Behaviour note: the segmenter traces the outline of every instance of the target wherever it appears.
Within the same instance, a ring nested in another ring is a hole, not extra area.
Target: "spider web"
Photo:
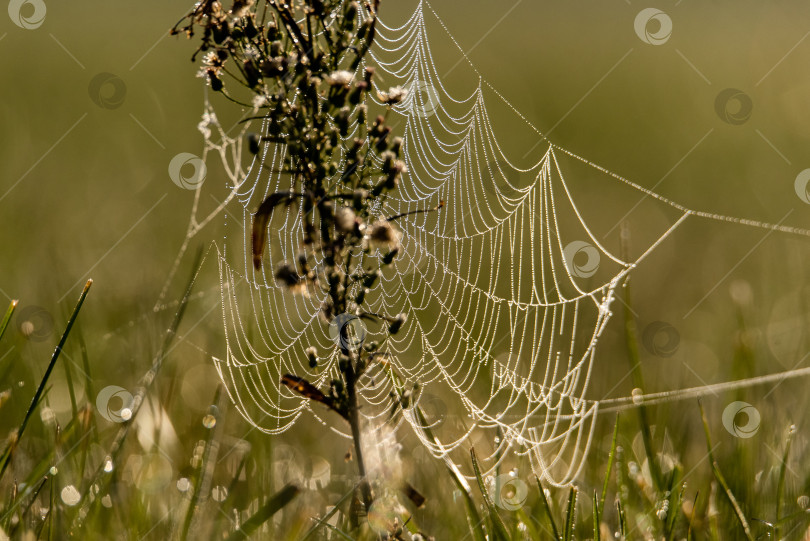
[[[384,273],[380,284],[367,298],[368,312],[409,315],[407,325],[394,337],[368,327],[366,340],[384,340],[391,355],[388,367],[378,364],[359,382],[362,416],[369,427],[381,426],[390,416],[393,391],[399,388],[390,371],[407,383],[420,385],[410,400],[425,409],[432,439],[410,406],[395,421],[408,424],[434,456],[444,458],[482,434],[492,443],[481,461],[491,472],[509,451],[528,458],[536,475],[555,485],[569,484],[577,477],[592,440],[595,419],[602,403],[585,398],[598,341],[610,318],[616,290],[639,263],[689,218],[703,218],[810,236],[810,231],[688,209],[550,142],[467,62],[479,82],[468,96],[460,99],[445,88],[432,57],[426,20],[433,17],[464,54],[430,4],[421,2],[407,21],[395,28],[380,21],[372,61],[388,85],[401,85],[410,91],[396,108],[407,169],[397,192],[379,210],[380,215],[394,215],[447,203],[442,212],[410,215],[397,221],[403,233],[402,250],[394,270]],[[196,189],[192,217],[181,255],[194,235],[215,216],[225,215],[227,236],[217,246],[226,344],[224,356],[213,361],[237,409],[251,425],[268,434],[283,433],[305,414],[349,438],[317,405],[291,392],[280,383],[282,374],[295,374],[324,389],[339,373],[337,348],[320,313],[323,294],[294,295],[274,282],[276,266],[295,257],[304,238],[297,208],[278,209],[268,226],[269,257],[259,271],[252,266],[251,213],[273,192],[290,189],[289,179],[278,173],[285,158],[285,146],[264,144],[246,172],[241,170],[241,142],[246,129],[230,137],[208,104],[201,128],[207,140],[203,158],[214,152],[225,165],[232,191],[225,201],[202,220],[196,219],[201,187]],[[654,234],[641,253],[625,260],[603,243],[609,226],[587,215],[598,195],[585,202],[574,187],[579,181],[628,190],[667,214],[671,224]],[[499,143],[490,113],[490,99],[517,117],[538,141],[539,159],[525,168],[515,165]],[[313,345],[319,354],[318,368],[310,368],[305,350]],[[609,401],[612,410],[632,404],[629,398]],[[446,416],[447,411],[464,411],[463,415]],[[356,125],[346,139],[356,137]]]

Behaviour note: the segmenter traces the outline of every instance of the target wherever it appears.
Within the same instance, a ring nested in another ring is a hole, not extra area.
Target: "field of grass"
[[[525,458],[510,456],[493,476],[476,476],[476,457],[491,454],[494,443],[475,433],[452,456],[460,471],[431,456],[406,428],[396,433],[396,478],[407,483],[378,490],[376,505],[366,512],[357,496],[356,464],[349,441],[305,416],[291,431],[272,437],[250,427],[230,401],[212,364],[225,347],[215,243],[223,238],[222,222],[215,220],[196,236],[169,280],[187,226],[193,192],[176,187],[165,173],[171,158],[181,152],[198,152],[202,84],[189,60],[193,45],[164,35],[190,5],[173,0],[153,14],[132,6],[60,6],[48,3],[44,25],[29,30],[7,19],[0,26],[0,51],[6,52],[7,83],[3,85],[0,199],[0,302],[8,303],[0,328],[0,539],[476,539],[626,539],[631,540],[810,539],[810,474],[807,377],[754,381],[760,377],[807,367],[810,239],[710,221],[687,225],[641,266],[613,304],[614,316],[600,341],[589,398],[601,400],[691,388],[703,389],[686,397],[600,412],[583,470],[574,486],[554,487],[537,479]],[[794,180],[808,166],[806,147],[810,122],[810,41],[806,41],[810,10],[799,2],[663,6],[674,19],[673,39],[660,47],[648,46],[633,31],[636,3],[556,5],[518,1],[495,9],[487,2],[436,1],[434,6],[482,73],[555,142],[695,209],[801,227],[810,225],[810,207],[795,191]],[[753,101],[754,114],[740,126],[727,123],[715,109],[719,91],[741,87]],[[476,80],[452,47],[437,46],[437,64],[447,70],[450,88],[465,92]],[[505,145],[521,155],[534,144],[505,114],[496,118]],[[223,171],[210,162],[202,207],[212,209],[225,195]],[[635,201],[619,198],[584,203],[596,221],[623,214]],[[114,88],[120,104],[92,92],[94,81],[111,74],[125,86]],[[417,3],[385,0],[382,19],[403,21]],[[660,226],[662,215],[639,212],[634,224],[643,238],[646,219]],[[344,420],[322,407],[327,422],[346,431]],[[716,389],[708,385],[736,380],[750,383]],[[661,327],[672,331],[665,343],[655,341]]]

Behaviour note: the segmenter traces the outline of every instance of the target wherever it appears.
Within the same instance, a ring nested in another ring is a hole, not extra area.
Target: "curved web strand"
[[[426,18],[431,17],[448,30],[425,1],[398,28],[378,20],[378,36],[371,60],[388,84],[405,86],[410,92],[392,113],[400,116],[403,158],[409,166],[396,193],[376,210],[385,217],[447,204],[440,212],[405,215],[396,222],[403,233],[401,255],[367,299],[368,312],[409,315],[408,322],[394,337],[369,324],[367,340],[384,341],[391,357],[361,380],[362,414],[369,426],[379,426],[390,417],[392,392],[400,385],[391,379],[389,369],[408,385],[420,384],[413,401],[425,410],[434,439],[428,437],[413,410],[407,408],[397,422],[407,423],[433,455],[467,464],[466,450],[472,444],[490,473],[509,452],[525,458],[545,481],[562,486],[575,480],[590,446],[600,402],[585,398],[600,337],[609,321],[616,290],[630,272],[689,217],[700,217],[808,235],[808,231],[690,210],[550,142],[473,68],[478,83],[460,98],[445,88],[432,56]],[[278,264],[295,258],[304,235],[298,206],[278,207],[268,226],[268,255],[260,271],[252,266],[250,226],[253,212],[269,194],[290,188],[290,178],[280,173],[286,156],[285,146],[264,144],[247,171],[232,170],[233,191],[224,205],[241,223],[228,219],[219,255],[225,351],[214,363],[237,409],[255,428],[274,435],[286,431],[305,415],[348,437],[324,409],[293,393],[279,382],[284,374],[296,374],[323,389],[338,375],[336,347],[320,314],[322,293],[312,288],[307,295],[295,295],[276,285],[273,277]],[[605,239],[613,224],[589,214],[604,190],[618,188],[636,194],[670,213],[670,226],[653,234],[641,253],[624,260]],[[528,126],[532,140],[539,140],[539,157],[529,165],[519,166],[498,140],[487,98],[493,96]],[[320,358],[317,368],[309,368],[305,348],[315,346]],[[608,407],[626,407],[626,402],[613,400]],[[346,139],[357,137],[356,125]]]

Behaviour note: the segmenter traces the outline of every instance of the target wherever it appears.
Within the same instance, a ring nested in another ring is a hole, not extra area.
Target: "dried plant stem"
[[[346,388],[349,399],[349,419],[354,445],[355,458],[357,462],[358,473],[360,477],[360,482],[359,486],[366,511],[370,509],[371,504],[373,500],[369,483],[366,477],[366,471],[362,452],[361,429],[359,419],[359,409],[356,388],[356,380],[354,370],[349,362],[349,367],[345,373],[346,381]]]

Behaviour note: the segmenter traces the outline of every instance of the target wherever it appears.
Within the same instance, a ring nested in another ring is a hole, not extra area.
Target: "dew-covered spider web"
[[[410,91],[393,112],[401,121],[396,129],[404,139],[403,154],[408,168],[397,191],[378,212],[384,217],[434,207],[442,200],[447,203],[441,212],[414,214],[398,220],[403,248],[394,269],[386,272],[367,300],[368,312],[409,315],[402,331],[393,336],[369,323],[366,340],[385,341],[389,361],[374,366],[360,382],[361,412],[368,426],[379,426],[390,418],[394,387],[408,389],[417,384],[410,403],[422,406],[434,438],[429,437],[412,406],[393,418],[409,425],[433,455],[461,462],[471,434],[485,430],[495,443],[480,460],[490,470],[509,452],[529,458],[535,473],[552,484],[565,485],[576,479],[591,442],[597,413],[606,403],[585,398],[599,341],[609,319],[616,294],[630,273],[678,227],[696,217],[810,236],[809,231],[693,210],[661,196],[550,142],[480,75],[464,55],[477,83],[461,98],[447,88],[432,56],[428,28],[443,28],[452,44],[456,42],[427,2],[422,2],[402,26],[387,26],[381,18],[371,61],[385,87],[399,85]],[[226,165],[233,192],[205,220],[196,220],[199,186],[187,242],[215,215],[225,220],[227,236],[217,245],[226,343],[224,353],[213,361],[236,407],[249,423],[268,434],[283,433],[302,417],[313,417],[340,435],[349,432],[323,408],[291,392],[281,382],[282,375],[295,374],[324,389],[338,375],[338,354],[328,323],[320,317],[321,293],[294,294],[274,282],[277,265],[296,258],[303,235],[298,207],[279,208],[268,226],[268,255],[259,271],[252,266],[251,217],[261,202],[273,192],[290,189],[290,178],[278,172],[286,154],[282,145],[265,144],[245,172],[239,166],[242,133],[229,137],[208,105],[202,128],[206,138],[206,155],[217,154]],[[600,205],[601,190],[624,190],[643,205],[654,205],[668,219],[666,226],[648,233],[641,250],[629,257],[604,239],[624,216],[608,219],[590,216]],[[525,127],[535,145],[534,162],[525,165],[499,143],[493,106]],[[320,364],[311,369],[305,350],[314,345]],[[631,404],[630,398],[610,401],[611,409]]]

